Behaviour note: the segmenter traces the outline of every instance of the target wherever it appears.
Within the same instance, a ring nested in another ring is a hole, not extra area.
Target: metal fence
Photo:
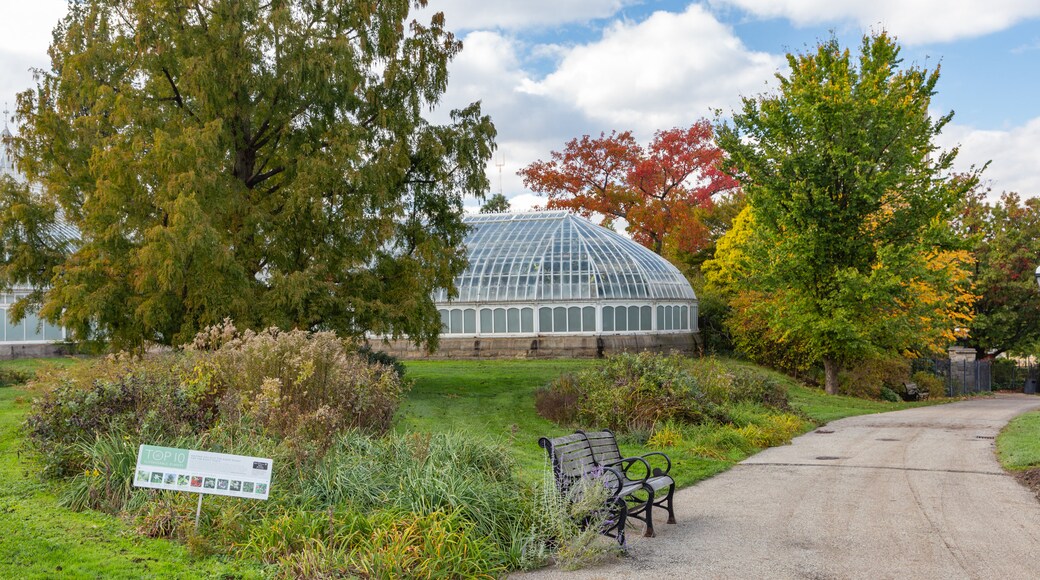
[[[961,396],[971,393],[988,392],[993,390],[994,386],[993,367],[992,361],[986,360],[962,361],[952,361],[948,359],[915,359],[912,364],[913,372],[922,371],[932,373],[943,381],[947,396]]]
[[[1040,377],[1040,368],[1033,362],[1000,359],[993,361],[992,375],[994,389],[1036,392],[1037,382]]]

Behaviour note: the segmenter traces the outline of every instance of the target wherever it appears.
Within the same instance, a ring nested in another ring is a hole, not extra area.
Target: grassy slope
[[[96,512],[75,512],[59,507],[53,488],[26,472],[32,469],[17,453],[20,440],[19,427],[29,406],[29,396],[19,387],[0,388],[0,483],[0,564],[0,578],[102,577],[107,578],[163,578],[258,577],[257,570],[243,563],[230,563],[218,558],[193,559],[179,543],[140,537],[129,525],[116,518]],[[0,363],[6,367],[14,366],[32,370],[39,366],[38,362],[16,361],[15,365]]]
[[[1040,411],[1022,414],[1012,420],[1001,432],[996,442],[998,458],[1005,469],[1013,471],[1021,471],[1029,469],[1040,468]]]
[[[407,376],[414,384],[399,414],[398,430],[456,430],[482,434],[502,441],[513,450],[526,478],[531,481],[541,478],[545,459],[544,451],[536,445],[540,436],[555,436],[571,432],[538,416],[534,407],[533,391],[564,372],[576,372],[596,362],[585,360],[536,360],[468,361],[411,361],[407,363]],[[801,386],[778,372],[777,377],[789,387],[793,407],[819,425],[841,417],[896,410],[916,406],[921,403],[891,403],[825,395],[822,391]],[[748,456],[746,452],[731,449],[724,458],[702,456],[685,447],[667,450],[673,461],[673,472],[681,488],[718,473]],[[622,450],[628,454],[644,453],[652,450],[644,446],[622,445]],[[726,364],[741,365],[748,364],[728,360]]]

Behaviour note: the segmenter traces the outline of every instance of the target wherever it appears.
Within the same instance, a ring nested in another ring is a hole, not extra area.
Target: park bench
[[[619,469],[624,479],[623,496],[629,504],[629,516],[644,522],[646,526],[644,535],[651,538],[655,535],[653,521],[653,507],[664,508],[668,514],[667,524],[676,524],[672,502],[676,483],[670,475],[671,461],[665,453],[653,452],[640,456],[624,458],[621,454],[614,433],[609,430],[593,432],[578,431],[589,443],[594,460],[597,466]],[[650,462],[657,463],[663,462],[662,466],[652,466]]]
[[[539,445],[546,450],[552,464],[554,477],[557,488],[564,498],[571,497],[572,492],[581,481],[593,479],[606,487],[607,497],[605,508],[608,512],[600,530],[602,534],[615,539],[622,548],[626,548],[625,537],[625,528],[629,511],[625,498],[627,494],[631,493],[633,484],[625,484],[626,480],[620,470],[612,467],[603,467],[596,465],[588,439],[580,433],[551,439],[543,437],[539,440]],[[591,523],[591,518],[578,523],[584,528]]]

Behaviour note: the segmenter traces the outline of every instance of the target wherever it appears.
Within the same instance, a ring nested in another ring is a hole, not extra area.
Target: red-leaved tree
[[[537,161],[518,171],[528,189],[548,198],[547,207],[553,209],[569,209],[589,219],[598,214],[606,227],[613,227],[615,220],[623,219],[632,238],[660,255],[667,248],[692,254],[701,251],[710,243],[710,231],[703,220],[713,207],[712,196],[738,189],[739,183],[718,167],[724,153],[714,145],[712,125],[706,120],[701,120],[686,128],[675,128],[657,132],[648,147],[641,146],[628,131],[593,138],[588,135],[569,141],[562,151],[553,151],[549,161]]]

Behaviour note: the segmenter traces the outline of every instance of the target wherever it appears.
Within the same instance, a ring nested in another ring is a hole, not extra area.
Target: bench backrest
[[[562,491],[569,490],[573,483],[588,474],[590,470],[595,468],[596,463],[591,447],[584,434],[577,433],[552,439],[543,437],[539,440],[539,444],[548,454],[553,466],[554,475],[558,488]]]
[[[607,464],[614,464],[622,459],[615,435],[609,430],[601,430],[603,431],[589,432],[579,431],[576,433],[584,436],[589,445],[595,463],[600,465]]]

